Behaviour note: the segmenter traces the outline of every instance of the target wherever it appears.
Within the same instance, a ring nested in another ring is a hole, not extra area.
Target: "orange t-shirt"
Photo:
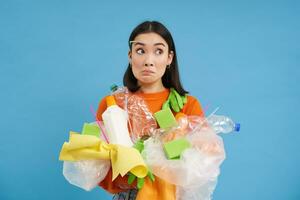
[[[151,199],[156,200],[176,200],[176,189],[175,185],[169,183],[163,180],[158,177],[155,177],[155,181],[151,182],[148,178],[145,179],[145,183],[142,189],[140,189],[137,195],[137,200]],[[122,192],[135,187],[136,183],[131,184],[133,185],[128,185],[127,180],[128,179],[127,175],[123,177],[119,176],[112,182],[112,170],[110,170],[107,175],[103,181],[99,183],[99,186],[111,193],[115,193]],[[143,93],[139,92],[133,93],[143,98],[147,104],[149,109],[152,114],[158,111],[160,111],[163,104],[167,99],[169,95],[170,89],[165,89],[164,91],[155,93]],[[198,100],[194,97],[188,95],[187,102],[181,111],[182,112],[187,115],[195,115],[204,116],[201,106]],[[97,119],[102,121],[102,113],[107,109],[105,98],[103,98],[100,103],[97,112]]]

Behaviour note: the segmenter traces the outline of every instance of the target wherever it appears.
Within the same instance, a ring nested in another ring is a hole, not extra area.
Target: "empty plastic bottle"
[[[214,130],[217,134],[220,133],[229,133],[234,131],[238,132],[240,129],[240,124],[238,123],[234,123],[230,118],[226,116],[216,115],[211,115],[211,116],[207,118],[207,120],[210,125]]]

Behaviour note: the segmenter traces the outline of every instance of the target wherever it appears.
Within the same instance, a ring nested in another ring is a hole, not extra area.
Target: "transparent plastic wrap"
[[[73,162],[69,161],[64,161],[63,168],[63,174],[64,176],[70,183],[87,191],[89,191],[96,187],[98,184],[100,182],[105,178],[110,168],[111,164],[110,165],[110,160],[84,160],[80,161]]]
[[[155,119],[149,109],[145,101],[140,97],[136,95],[130,93],[126,87],[119,87],[117,90],[112,93],[114,96],[118,105],[124,109],[128,113],[129,119],[129,128],[131,133],[131,137],[134,142],[135,142],[140,138],[145,135],[149,135],[152,132],[157,128],[157,124]]]
[[[211,197],[215,188],[217,183],[217,179],[213,179],[211,180],[207,180],[205,184],[201,185],[196,185],[188,187],[183,187],[177,186],[176,189],[176,199],[179,200],[209,200],[213,199]]]
[[[197,116],[189,116],[178,121],[179,125],[168,130],[161,130],[157,129],[154,134],[155,136],[145,141],[145,147],[142,154],[146,162],[155,175],[177,186],[177,199],[209,200],[217,182],[217,178],[220,173],[219,167],[225,158],[225,152],[222,138],[216,134],[213,130],[205,121],[205,119]],[[180,138],[186,138],[192,146],[183,151],[179,159],[175,160],[167,159],[163,147],[163,142]]]

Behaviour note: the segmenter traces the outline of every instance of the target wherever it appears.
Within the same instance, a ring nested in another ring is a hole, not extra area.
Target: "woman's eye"
[[[164,50],[158,49],[155,51],[155,54],[160,55],[164,52],[162,51]]]
[[[138,49],[136,50],[137,54],[141,54],[140,55],[144,53],[144,50],[142,49]]]

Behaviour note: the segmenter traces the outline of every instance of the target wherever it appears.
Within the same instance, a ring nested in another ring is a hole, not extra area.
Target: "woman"
[[[172,36],[165,26],[158,22],[154,21],[145,21],[136,27],[131,34],[129,38],[129,63],[123,79],[123,84],[133,93],[143,98],[147,104],[152,114],[160,110],[163,104],[168,98],[170,92],[170,88],[173,88],[182,96],[187,94],[188,92],[184,90],[180,81],[175,45]],[[155,181],[151,182],[147,177],[143,188],[136,192],[136,184],[128,185],[127,180],[127,176],[121,177],[120,175],[115,181],[111,181],[112,172],[110,171],[106,177],[99,185],[110,193],[119,193],[118,197],[126,195],[131,199],[143,200],[147,199],[160,200],[176,200],[176,187],[166,182],[158,177],[155,177]],[[194,115],[205,116],[199,103],[196,98],[188,95],[186,104],[182,107],[181,112],[187,115]],[[97,113],[97,119],[102,120],[102,114],[106,109],[105,97],[100,103]]]

